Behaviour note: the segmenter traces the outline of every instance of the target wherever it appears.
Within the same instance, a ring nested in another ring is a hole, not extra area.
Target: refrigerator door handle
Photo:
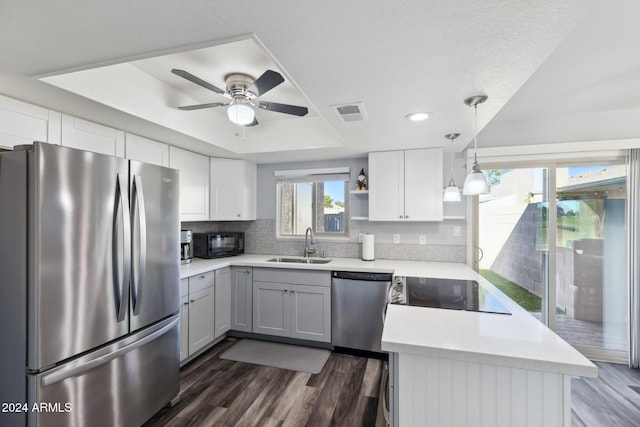
[[[135,203],[132,207],[132,221],[135,217],[135,211],[137,208],[139,221],[138,224],[138,237],[139,235],[138,245],[139,253],[137,269],[132,276],[133,298],[133,313],[136,315],[140,314],[142,304],[143,290],[146,268],[146,214],[142,181],[140,175],[134,175],[133,179],[132,198],[132,204]],[[132,251],[133,254],[133,246]]]
[[[86,372],[96,368],[122,356],[124,354],[141,347],[170,331],[179,321],[179,317],[175,317],[172,321],[161,328],[146,336],[130,344],[124,346],[112,352],[75,366],[71,366],[57,371],[46,374],[41,377],[41,386],[46,387],[72,377],[76,377]]]
[[[131,255],[130,251],[131,245],[130,213],[127,199],[123,197],[123,187],[121,175],[118,172],[116,184],[116,208],[114,211],[113,236],[113,247],[112,251],[114,271],[114,276],[118,282],[117,276],[121,277],[118,290],[120,294],[120,298],[119,305],[117,309],[117,320],[121,321],[125,320],[128,308],[129,294],[129,279],[131,272]],[[123,232],[123,246],[119,248],[117,235],[118,225],[117,220],[119,207],[122,212],[122,219],[121,223]],[[122,271],[120,276],[118,273],[118,262],[120,250],[124,251],[122,258]]]

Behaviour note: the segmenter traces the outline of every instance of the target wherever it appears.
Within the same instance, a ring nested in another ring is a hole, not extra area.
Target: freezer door
[[[130,225],[128,195],[128,160],[53,145],[36,143],[29,157],[28,290],[29,294],[28,369],[39,370],[123,336],[129,332],[127,308],[130,269]]]
[[[177,316],[116,342],[107,347],[42,374],[29,376],[29,404],[28,423],[29,427],[140,426],[179,394],[179,349],[178,345],[179,321]]]
[[[180,240],[179,201],[179,175],[177,170],[131,161],[130,192],[132,235],[132,266],[130,302],[131,309],[130,320],[132,332],[168,316],[179,312],[180,302]]]

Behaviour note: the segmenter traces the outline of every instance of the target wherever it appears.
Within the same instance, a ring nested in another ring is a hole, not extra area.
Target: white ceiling
[[[194,150],[204,152],[209,143],[239,157],[266,162],[361,156],[368,151],[449,145],[443,135],[458,131],[457,150],[464,149],[473,138],[473,111],[462,102],[466,97],[483,92],[490,99],[478,108],[481,147],[640,137],[640,57],[638,53],[640,2],[633,0],[598,2],[591,0],[489,0],[325,1],[271,1],[155,0],[94,2],[66,1],[0,1],[0,72],[34,80],[39,77],[120,64],[91,71],[102,81],[94,98],[148,122],[189,136]],[[221,101],[218,96],[170,74],[170,68],[183,68],[223,88],[219,75],[237,71],[258,75],[267,67],[280,71],[287,82],[263,96],[265,100],[306,105],[310,111],[307,118],[265,117],[256,128],[247,128],[244,141],[219,111],[182,112],[174,108],[188,103]],[[369,115],[366,122],[341,124],[329,105],[362,101]],[[222,57],[215,49],[179,54],[242,40],[254,43],[255,47],[228,50]],[[412,111],[431,111],[432,117],[425,122],[413,123],[403,118]],[[94,85],[77,78],[75,90]],[[9,88],[0,91],[16,95]]]

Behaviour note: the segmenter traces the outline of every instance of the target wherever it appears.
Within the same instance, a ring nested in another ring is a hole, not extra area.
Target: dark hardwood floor
[[[383,362],[379,360],[337,353],[332,353],[321,372],[317,375],[220,359],[218,357],[236,341],[227,339],[181,369],[181,399],[173,408],[165,408],[146,423],[144,427],[167,426],[278,426],[371,426],[384,425],[378,406],[379,388]]]
[[[382,365],[380,360],[332,352],[322,371],[317,375],[220,359],[217,357],[231,346],[236,340],[227,339],[181,369],[181,398],[173,408],[165,408],[146,423],[144,427],[207,426],[353,426],[374,427],[385,426],[378,402]],[[629,368],[625,365],[598,362],[599,378],[572,378],[572,426],[580,427],[640,426],[640,370]]]
[[[581,427],[611,427],[616,426],[635,427],[640,426],[640,369],[631,369],[626,365],[596,362],[599,371],[598,378],[572,378],[572,426]]]

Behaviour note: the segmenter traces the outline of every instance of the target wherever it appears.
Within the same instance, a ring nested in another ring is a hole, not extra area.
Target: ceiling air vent
[[[367,116],[362,102],[353,103],[338,105],[334,105],[330,106],[340,120],[346,123],[361,121],[367,120]]]

